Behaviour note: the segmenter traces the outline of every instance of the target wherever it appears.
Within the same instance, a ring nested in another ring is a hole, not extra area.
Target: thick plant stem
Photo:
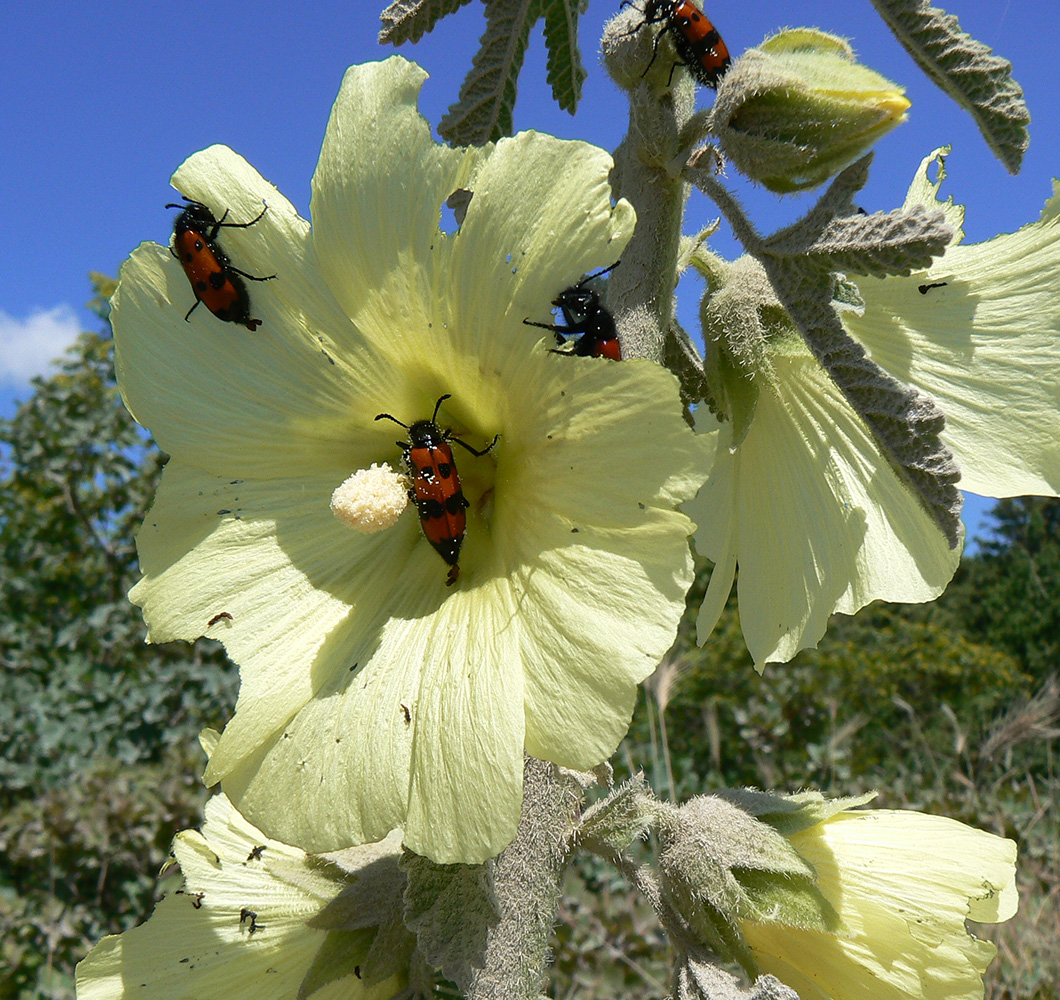
[[[688,79],[680,79],[673,89],[658,96],[645,83],[630,95],[630,124],[628,134],[615,152],[613,185],[616,197],[625,197],[637,209],[637,227],[608,285],[608,305],[615,317],[621,335],[623,357],[645,357],[662,364],[673,308],[673,297],[684,207],[690,189],[680,174],[686,158],[686,132],[694,110],[694,91]]]
[[[466,995],[469,1000],[536,1000],[541,995],[550,934],[555,921],[560,893],[560,882],[567,860],[576,811],[581,797],[577,782],[559,775],[554,765],[529,757],[525,758],[522,814],[516,838],[494,861],[494,887],[501,915],[500,921],[489,930],[484,967],[474,973]]]

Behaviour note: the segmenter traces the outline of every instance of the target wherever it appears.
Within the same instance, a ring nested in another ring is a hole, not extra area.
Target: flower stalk
[[[529,757],[525,760],[523,809],[516,838],[493,862],[494,889],[500,904],[501,918],[488,935],[484,966],[475,972],[467,989],[467,1000],[536,1000],[543,992],[549,935],[555,922],[560,895],[560,884],[569,854],[575,815],[582,795],[574,779],[559,774],[553,765]]]
[[[679,245],[689,187],[680,173],[691,146],[688,137],[696,119],[694,83],[685,72],[677,72],[672,86],[659,91],[652,80],[641,79],[640,72],[650,59],[650,47],[642,43],[653,33],[636,28],[644,13],[632,7],[613,18],[605,27],[602,43],[604,63],[616,83],[625,89],[629,100],[629,126],[626,135],[614,154],[612,181],[614,196],[627,198],[637,211],[637,225],[622,257],[623,264],[609,278],[607,301],[619,328],[624,357],[642,357],[662,364],[671,329]]]

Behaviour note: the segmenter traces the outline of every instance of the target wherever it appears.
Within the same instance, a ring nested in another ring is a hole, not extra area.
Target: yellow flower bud
[[[713,132],[727,158],[743,173],[777,193],[789,193],[817,186],[863,155],[884,134],[903,120],[910,105],[901,87],[855,61],[850,46],[842,39],[810,28],[782,31],[740,57],[721,83],[713,115]]]

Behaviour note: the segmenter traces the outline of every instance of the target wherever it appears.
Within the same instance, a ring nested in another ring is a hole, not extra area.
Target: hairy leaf
[[[711,963],[705,955],[685,955],[678,964],[674,975],[674,1000],[798,1000],[797,994],[774,977],[767,975],[758,977],[750,988],[743,988],[734,976]]]
[[[544,0],[544,35],[548,50],[547,79],[555,99],[560,107],[571,114],[575,113],[587,73],[582,64],[577,40],[578,18],[587,5],[586,0]]]
[[[543,0],[488,0],[486,7],[487,26],[471,69],[462,86],[458,101],[451,106],[439,125],[439,134],[452,145],[482,145],[513,133],[513,110],[516,97],[518,75],[522,65],[531,29],[541,15]]]
[[[987,143],[1011,173],[1017,173],[1029,142],[1027,126],[1031,117],[1024,102],[1022,88],[1011,76],[1011,62],[993,54],[991,49],[963,32],[956,18],[922,0],[872,0],[875,8],[920,67],[955,101],[971,113]]]
[[[916,205],[908,209],[832,218],[818,234],[809,233],[800,223],[781,231],[765,241],[767,250],[776,256],[807,258],[828,269],[881,277],[889,275],[908,275],[912,270],[926,268],[934,257],[943,253],[956,234],[941,211]]]
[[[426,33],[432,30],[441,18],[454,12],[471,0],[395,0],[380,15],[382,26],[378,38],[379,43],[397,45],[407,42],[417,42]]]
[[[908,204],[894,211],[866,214],[853,210],[853,197],[865,184],[872,158],[871,153],[842,171],[810,212],[797,222],[774,233],[760,243],[761,251],[775,257],[814,261],[820,268],[882,277],[891,274],[909,274],[911,270],[927,267],[933,258],[943,253],[956,235],[943,210],[918,204]]]
[[[407,851],[399,864],[409,881],[404,895],[405,924],[416,936],[419,950],[428,962],[442,970],[443,974],[459,983],[468,983],[474,968],[482,967],[488,931],[500,918],[493,882],[493,861],[480,865],[451,864],[440,865]]]

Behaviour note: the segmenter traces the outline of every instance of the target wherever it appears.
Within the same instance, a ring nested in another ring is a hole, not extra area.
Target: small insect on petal
[[[408,487],[405,477],[391,469],[388,464],[377,465],[373,463],[369,469],[358,470],[340,485],[333,493],[330,504],[331,511],[347,526],[366,534],[376,533],[392,526],[408,504]]]

